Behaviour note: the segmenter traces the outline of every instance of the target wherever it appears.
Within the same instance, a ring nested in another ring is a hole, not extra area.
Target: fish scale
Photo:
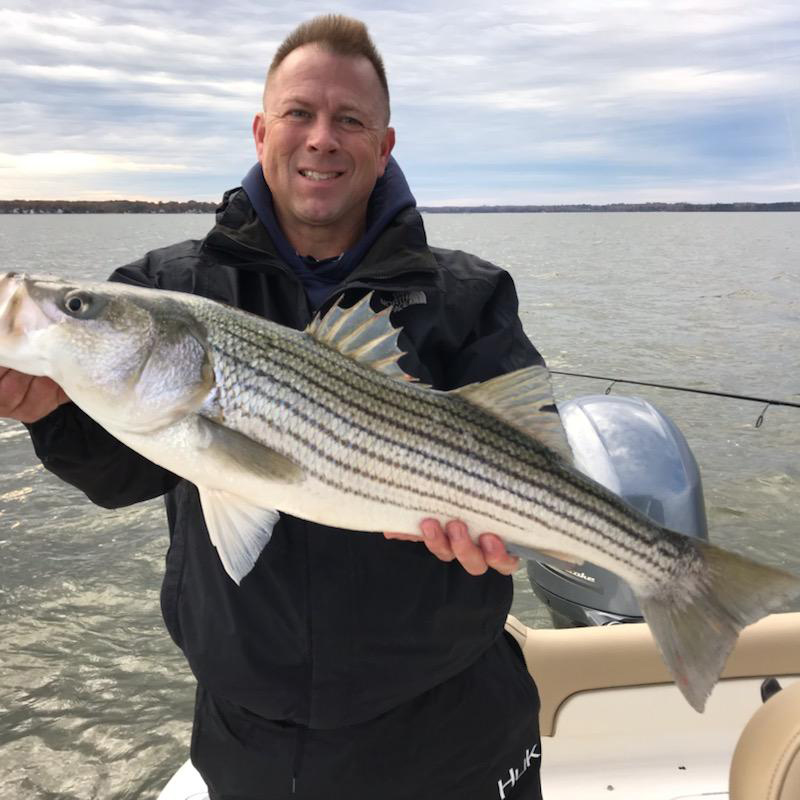
[[[301,333],[200,297],[112,284],[87,284],[9,274],[0,277],[0,365],[53,378],[88,415],[143,456],[197,485],[208,532],[225,570],[236,583],[248,578],[282,512],[349,530],[390,530],[417,534],[423,518],[463,519],[473,535],[492,530],[517,552],[534,557],[543,552],[597,564],[617,573],[630,584],[676,683],[694,708],[701,710],[741,629],[800,593],[800,580],[794,576],[665,529],[575,469],[555,409],[546,368],[536,366],[446,393],[413,383],[399,368],[398,331],[390,324],[390,309],[374,314],[368,295],[348,310],[337,305]]]

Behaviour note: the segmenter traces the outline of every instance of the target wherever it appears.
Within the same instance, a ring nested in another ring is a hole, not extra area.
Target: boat
[[[516,638],[539,690],[543,799],[548,800],[800,800],[800,612],[773,614],[743,630],[702,715],[691,709],[671,679],[629,588],[619,578],[589,563],[579,566],[544,557],[527,565],[532,588],[552,613],[553,629],[532,629],[510,615],[505,629]],[[640,399],[594,394],[558,406],[577,466],[663,525],[692,536],[708,538],[699,470],[690,449],[676,425],[655,407]],[[167,784],[157,800],[207,800],[208,792],[200,775],[187,760]],[[498,781],[498,798],[513,800],[514,771]]]

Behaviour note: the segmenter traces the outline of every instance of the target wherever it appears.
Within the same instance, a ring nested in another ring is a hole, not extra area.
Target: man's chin
[[[346,216],[344,209],[339,206],[334,206],[327,204],[314,204],[298,209],[297,218],[307,225],[318,227],[324,227],[335,226],[343,221]]]
[[[366,202],[361,206],[342,201],[340,197],[335,203],[331,197],[328,202],[323,202],[318,198],[312,202],[308,201],[294,204],[291,210],[292,220],[284,220],[291,226],[296,225],[310,232],[314,231],[314,238],[319,242],[320,235],[331,239],[330,247],[346,249],[354,244],[353,237],[357,238],[364,229],[366,222]]]

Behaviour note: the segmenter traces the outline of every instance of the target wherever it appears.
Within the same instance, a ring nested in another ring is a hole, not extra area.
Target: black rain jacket
[[[206,531],[196,488],[125,447],[71,403],[29,427],[35,449],[46,468],[86,493],[93,502],[114,509],[164,494],[170,534],[161,598],[165,624],[199,681],[210,693],[265,718],[317,728],[335,728],[372,719],[454,676],[476,662],[501,633],[512,599],[512,580],[492,570],[479,577],[468,575],[458,562],[443,563],[417,542],[387,541],[380,534],[343,531],[283,515],[251,573],[237,587],[226,574]],[[428,247],[420,214],[412,207],[400,212],[373,244],[361,262],[323,305],[327,308],[343,293],[346,306],[372,290],[374,307],[393,305],[392,322],[402,329],[403,369],[438,389],[450,389],[542,361],[521,328],[514,285],[508,273],[470,254]],[[187,241],[154,251],[115,272],[111,279],[138,285],[188,292],[219,300],[297,329],[305,328],[312,315],[302,283],[281,259],[243,190],[226,192],[214,227],[202,241]]]

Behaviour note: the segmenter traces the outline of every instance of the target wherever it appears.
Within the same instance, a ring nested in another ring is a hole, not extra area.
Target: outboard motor
[[[665,527],[689,536],[708,540],[707,525],[700,474],[688,444],[678,428],[668,417],[643,399],[622,396],[590,395],[559,404],[559,412],[574,456],[576,468],[619,495],[631,505]],[[548,606],[555,628],[639,622],[644,618],[628,584],[613,573],[589,563],[575,566],[548,559],[527,562],[528,574],[534,593]]]

